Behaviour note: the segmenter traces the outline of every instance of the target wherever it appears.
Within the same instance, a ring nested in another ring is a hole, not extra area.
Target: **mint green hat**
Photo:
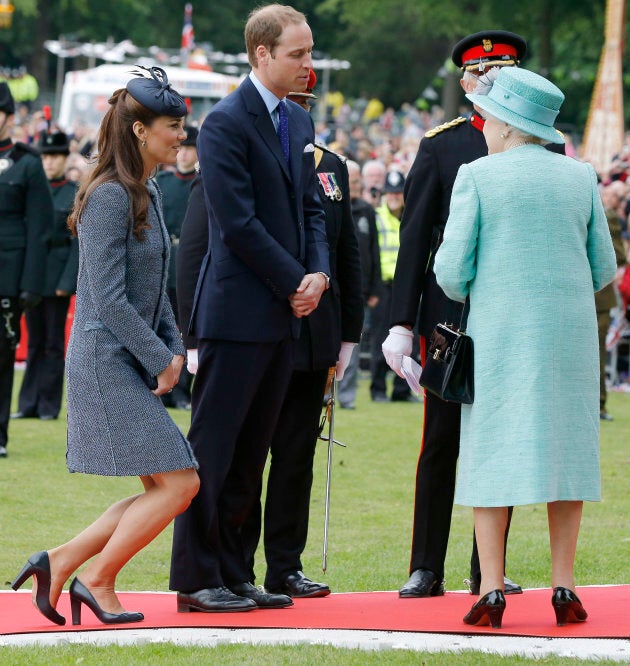
[[[521,68],[506,67],[501,69],[489,93],[485,95],[470,93],[465,96],[478,107],[494,117],[522,131],[551,143],[564,143],[564,137],[552,126],[565,97],[560,89],[542,76]]]

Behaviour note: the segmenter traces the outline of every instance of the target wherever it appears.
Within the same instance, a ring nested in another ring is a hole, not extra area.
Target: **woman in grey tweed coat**
[[[81,604],[87,605],[104,624],[141,621],[144,615],[124,611],[115,593],[115,578],[125,563],[164,529],[188,505],[198,489],[197,465],[189,444],[168,415],[159,398],[177,384],[185,353],[165,289],[170,244],[163,220],[160,195],[150,176],[159,163],[174,164],[179,146],[186,135],[182,127],[187,105],[171,88],[162,69],[152,67],[148,77],[140,74],[110,98],[110,107],[101,126],[96,167],[79,192],[69,224],[79,238],[80,260],[75,317],[67,356],[68,416],[67,464],[70,471],[111,476],[139,475],[145,492],[118,501],[84,531],[62,546],[32,556],[12,585],[16,590],[29,576],[35,577],[34,601],[40,611],[51,621],[64,625],[65,619],[54,610],[65,582],[86,560],[92,560],[70,586],[73,624],[80,624]]]

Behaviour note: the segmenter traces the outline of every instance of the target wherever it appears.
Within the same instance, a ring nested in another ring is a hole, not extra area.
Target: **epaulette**
[[[427,138],[431,138],[435,136],[440,133],[458,126],[466,122],[467,118],[462,116],[442,124],[426,132],[424,136]]]
[[[318,148],[333,155],[339,159],[344,165],[347,161],[347,157],[332,150],[324,144],[320,142],[316,142],[315,144],[317,148]]]

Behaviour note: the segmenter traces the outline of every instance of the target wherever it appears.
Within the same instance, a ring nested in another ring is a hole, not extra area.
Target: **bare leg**
[[[575,592],[574,569],[574,564],[583,505],[583,501],[559,501],[547,503],[552,569],[551,583],[553,587],[562,586]]]
[[[88,527],[68,542],[58,547],[48,551],[52,576],[50,598],[51,606],[56,606],[64,584],[74,571],[89,559],[101,551],[113,533],[123,514],[127,509],[140,495],[135,495],[119,501],[112,505]],[[33,598],[35,598],[36,588],[36,583],[34,578],[33,589]]]
[[[55,606],[65,581],[78,567],[92,557],[98,555],[81,574],[81,582],[89,588],[98,603],[106,612],[117,613],[124,611],[115,594],[115,578],[120,569],[140,550],[153,540],[170,522],[173,518],[186,508],[198,490],[199,481],[195,469],[186,469],[145,477],[140,477],[145,489],[144,493],[117,502],[81,533],[65,544],[48,552],[54,574],[50,597],[51,604]]]
[[[508,516],[508,507],[474,507],[474,516],[475,530],[480,563],[481,575],[480,597],[493,590],[503,590],[504,580],[504,539]]]

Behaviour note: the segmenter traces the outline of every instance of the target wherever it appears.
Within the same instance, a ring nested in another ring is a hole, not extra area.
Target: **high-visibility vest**
[[[391,282],[394,276],[397,258],[400,242],[399,238],[400,220],[391,212],[386,203],[384,203],[376,209],[376,219],[379,241],[381,270],[382,280],[385,282]]]

